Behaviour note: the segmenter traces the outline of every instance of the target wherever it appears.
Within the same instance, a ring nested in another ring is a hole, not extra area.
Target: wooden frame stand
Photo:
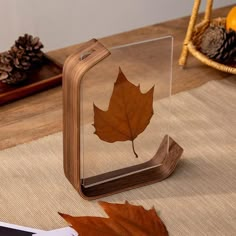
[[[84,74],[91,68],[106,57],[110,55],[110,52],[101,44],[96,40],[91,40],[83,45],[79,50],[79,51],[69,57],[66,61],[63,68],[63,144],[64,166],[64,171],[67,178],[83,198],[88,199],[93,199],[130,189],[152,183],[160,181],[168,177],[174,170],[182,154],[183,150],[174,140],[167,136],[165,136],[158,150],[152,159],[144,163],[109,172],[84,179],[81,178],[80,173],[80,99],[80,84]],[[81,182],[86,181],[86,188]],[[167,147],[169,147],[168,153],[167,151]]]

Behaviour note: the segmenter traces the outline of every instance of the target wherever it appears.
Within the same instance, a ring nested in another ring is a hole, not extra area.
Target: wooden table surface
[[[0,150],[14,146],[18,144],[27,142],[62,130],[62,89],[60,85],[58,87],[45,91],[9,104],[1,107],[0,110]],[[189,20],[189,17],[185,17],[174,20],[154,25],[99,39],[105,46],[109,48],[113,46],[150,39],[163,36],[170,35],[174,36],[173,78],[172,92],[175,93],[197,87],[205,83],[210,80],[215,80],[235,77],[235,75],[224,73],[206,66],[190,55],[188,61],[188,65],[183,69],[178,65],[178,61]],[[47,53],[57,61],[64,64],[65,59],[79,47],[80,44],[53,51]],[[213,10],[213,17],[226,16],[231,6]]]

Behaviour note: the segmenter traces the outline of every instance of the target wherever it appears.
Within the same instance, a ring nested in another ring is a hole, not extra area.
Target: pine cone
[[[27,78],[26,73],[24,71],[14,70],[10,72],[11,73],[0,74],[0,79],[2,83],[5,83],[11,85],[17,85],[19,84]]]
[[[35,38],[31,35],[25,34],[24,36],[20,36],[15,42],[15,45],[12,46],[9,52],[12,57],[13,57],[13,62],[15,66],[16,67],[23,70],[27,70],[33,66],[41,62],[42,61],[43,53],[41,50],[43,48],[43,44],[40,41],[38,37],[35,37]]]
[[[201,52],[211,59],[221,62],[226,62],[232,59],[236,51],[236,33],[235,31],[231,31],[227,32],[225,28],[220,26],[210,26],[204,33],[202,37],[201,48]]]
[[[9,52],[4,53],[0,54],[0,80],[2,83],[11,84],[17,84],[21,82],[26,79],[26,73],[23,71],[21,71],[14,67],[13,59]]]
[[[0,55],[0,80],[3,80],[8,78],[10,74],[13,69],[14,66],[12,64],[12,57],[7,53],[3,53],[1,54]]]
[[[12,57],[8,54],[10,53],[4,53],[0,54],[0,73],[3,72],[11,72],[13,68],[12,61]]]
[[[27,78],[27,71],[34,66],[41,62],[42,62],[43,53],[41,50],[43,46],[38,37],[34,37],[30,35],[26,34],[24,36],[20,36],[15,42],[15,43],[8,52],[0,54],[0,80],[2,83],[13,84],[19,84]]]
[[[225,43],[224,48],[227,48],[228,49],[228,53],[230,61],[234,61],[235,63],[236,59],[236,31],[235,31],[231,29],[228,31],[227,32],[227,41]]]

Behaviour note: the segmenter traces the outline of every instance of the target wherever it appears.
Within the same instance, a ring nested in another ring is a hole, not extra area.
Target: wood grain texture
[[[86,185],[81,185],[79,191],[82,196],[87,199],[94,199],[127,190],[143,186],[164,180],[168,177],[173,173],[182,154],[183,150],[174,140],[166,135],[161,143],[159,148],[156,153],[152,159],[144,163],[109,172],[99,175],[87,178],[83,180]],[[168,155],[166,152],[169,146]]]
[[[28,142],[39,138],[62,130],[62,90],[60,86],[34,95],[7,105],[0,107],[0,149],[3,149],[14,146],[18,144]],[[136,42],[172,34],[174,37],[173,77],[172,93],[175,93],[197,87],[211,80],[217,80],[227,78],[235,78],[235,76],[233,75],[218,71],[203,64],[193,57],[188,57],[188,64],[184,70],[178,64],[178,60],[189,21],[189,17],[185,17],[174,20],[150,26],[111,36],[103,38],[99,40],[102,44],[109,48],[115,46],[127,43]],[[66,58],[71,54],[78,50],[80,45],[74,45],[69,47],[49,52],[47,54],[59,63],[63,64]],[[226,16],[229,10],[232,6],[222,8],[213,10],[212,17],[222,16]],[[198,16],[203,18],[203,13]]]
[[[63,144],[64,166],[64,171],[66,176],[70,181],[75,188],[79,188],[80,184],[80,167],[79,163],[80,155],[80,104],[79,100],[80,96],[80,84],[84,74],[92,67],[100,61],[109,55],[110,53],[105,47],[95,40],[91,40],[83,45],[77,52],[69,56],[64,65],[63,70]],[[91,55],[88,53],[91,52]]]

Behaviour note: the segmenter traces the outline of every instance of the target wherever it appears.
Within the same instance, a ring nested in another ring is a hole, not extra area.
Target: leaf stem
[[[133,152],[136,158],[138,158],[138,155],[135,150],[134,145],[134,140],[130,140],[132,141],[132,146]]]

